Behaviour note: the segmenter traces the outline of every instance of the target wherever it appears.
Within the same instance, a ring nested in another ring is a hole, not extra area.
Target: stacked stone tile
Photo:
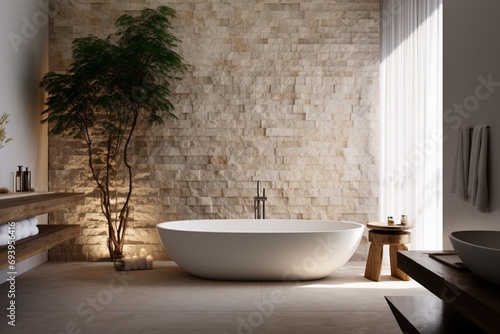
[[[50,70],[64,71],[71,60],[71,42],[75,38],[93,34],[103,37],[111,31],[115,19],[127,10],[133,11],[164,4],[176,10],[175,33],[182,41],[178,51],[190,66],[182,81],[176,84],[173,97],[177,119],[167,119],[166,124],[138,134],[134,148],[135,184],[127,249],[132,252],[146,244],[155,259],[166,258],[154,227],[159,222],[184,219],[252,218],[257,179],[267,189],[267,218],[352,220],[363,222],[377,219],[378,203],[378,163],[379,2],[375,0],[269,0],[265,2],[240,0],[177,0],[173,1],[135,0],[73,0],[58,2],[59,14],[51,21]],[[85,147],[76,142],[50,137],[49,188],[53,191],[82,191],[88,193],[86,204],[73,211],[51,216],[53,223],[79,223],[85,228],[74,245],[66,245],[52,251],[52,258],[76,260],[106,257],[106,226],[99,212],[99,202],[86,164]],[[367,254],[363,242],[356,258],[361,259]]]

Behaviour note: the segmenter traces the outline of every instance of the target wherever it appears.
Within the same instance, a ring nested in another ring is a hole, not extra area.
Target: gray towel
[[[462,201],[466,201],[468,198],[469,170],[470,144],[470,132],[468,127],[464,128],[460,128],[459,130],[455,155],[454,166],[452,177],[452,183],[451,192],[456,194]]]
[[[472,142],[470,152],[469,178],[468,189],[468,193],[472,204],[479,212],[486,212],[488,204],[488,188],[487,171],[488,149],[488,127],[485,125],[479,125],[474,127],[472,137]]]

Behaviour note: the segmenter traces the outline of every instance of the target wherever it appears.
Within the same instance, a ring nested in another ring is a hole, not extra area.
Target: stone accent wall
[[[115,19],[126,10],[139,10],[146,6],[168,5],[177,11],[175,34],[183,41],[178,50],[190,66],[183,79],[176,87],[174,96],[176,119],[168,119],[164,127],[156,127],[138,137],[134,158],[136,183],[126,251],[134,251],[144,243],[157,259],[166,258],[154,227],[158,222],[187,219],[253,218],[253,199],[258,179],[267,190],[267,218],[351,220],[362,222],[378,219],[378,163],[379,0],[269,0],[265,1],[197,0],[155,1],[151,0],[74,0],[58,2],[59,14],[51,21],[50,70],[65,70],[70,61],[72,39],[92,33],[102,37],[109,33]],[[51,215],[52,223],[80,223],[83,227],[82,236],[72,245],[64,245],[50,252],[53,259],[90,260],[107,255],[105,225],[100,215],[93,182],[87,169],[84,146],[52,136],[50,140],[49,188],[53,191],[82,191],[88,194],[86,204],[73,211]],[[366,254],[366,239],[355,256],[361,260]]]

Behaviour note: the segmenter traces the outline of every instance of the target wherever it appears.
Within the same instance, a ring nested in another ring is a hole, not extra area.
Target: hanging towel
[[[488,203],[488,188],[487,171],[488,149],[488,127],[485,125],[479,125],[474,127],[472,135],[472,140],[470,152],[469,180],[468,189],[468,193],[472,204],[479,212],[486,212]]]
[[[468,197],[469,169],[470,143],[470,132],[468,127],[460,128],[458,134],[457,143],[454,161],[454,165],[452,177],[452,183],[451,192],[456,194],[462,201],[466,201]]]

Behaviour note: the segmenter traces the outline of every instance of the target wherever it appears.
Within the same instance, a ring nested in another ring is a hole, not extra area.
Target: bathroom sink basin
[[[450,233],[449,238],[455,250],[462,261],[473,273],[490,282],[500,285],[500,231],[474,230],[466,230],[464,231],[457,231]]]

